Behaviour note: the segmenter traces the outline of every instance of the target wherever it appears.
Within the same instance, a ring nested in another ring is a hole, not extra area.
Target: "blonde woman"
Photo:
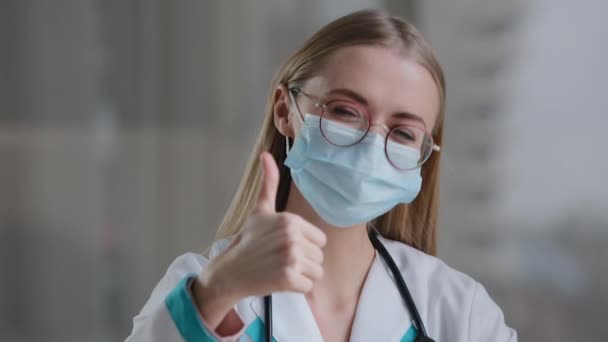
[[[330,22],[302,45],[281,67],[272,84],[261,131],[237,193],[219,229],[217,241],[212,245],[208,259],[194,252],[178,257],[153,291],[150,298],[134,321],[133,331],[126,341],[366,341],[443,341],[456,342],[517,341],[516,333],[506,325],[501,311],[480,284],[436,259],[439,167],[444,120],[445,86],[443,72],[430,47],[415,28],[402,20],[377,11],[359,11]]]

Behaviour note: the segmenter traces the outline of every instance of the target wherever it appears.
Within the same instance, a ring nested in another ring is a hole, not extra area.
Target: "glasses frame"
[[[300,93],[315,103],[315,107],[321,109],[320,120],[322,120],[326,109],[331,102],[341,101],[348,102],[358,108],[362,114],[363,113],[367,120],[367,126],[365,132],[359,140],[347,145],[340,145],[333,142],[327,137],[323,129],[323,125],[320,125],[320,131],[325,140],[331,144],[338,147],[349,147],[357,144],[363,140],[368,134],[372,126],[370,113],[355,102],[342,100],[334,100],[327,102],[321,102],[318,97],[308,94],[300,88],[296,86],[292,86],[287,88],[297,110],[303,122],[304,118],[295,98]],[[388,131],[384,140],[384,148],[385,156],[391,165],[397,169],[404,171],[413,170],[419,168],[429,159],[433,152],[438,152],[442,149],[439,145],[435,144],[431,133],[426,130],[426,126],[422,131],[430,140],[432,148],[428,154],[416,167],[410,168],[401,168],[394,163],[389,156],[388,151],[388,141],[389,137],[394,130],[405,127],[411,128],[411,125],[398,125],[389,129],[385,125],[381,125]]]

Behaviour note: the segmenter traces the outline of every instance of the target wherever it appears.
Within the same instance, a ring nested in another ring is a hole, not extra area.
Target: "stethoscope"
[[[388,265],[394,278],[397,283],[397,287],[403,300],[404,300],[409,311],[413,316],[414,322],[418,331],[418,335],[414,342],[433,342],[435,341],[427,336],[426,330],[416,306],[407,286],[398,268],[390,254],[378,238],[378,234],[374,229],[370,229],[369,234],[370,241],[374,247]],[[264,297],[265,319],[265,342],[272,342],[273,329],[272,324],[272,295],[268,295]]]

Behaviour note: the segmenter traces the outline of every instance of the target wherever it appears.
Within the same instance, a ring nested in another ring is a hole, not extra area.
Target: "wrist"
[[[209,269],[207,269],[198,276],[194,281],[192,285],[192,291],[195,303],[204,317],[205,313],[214,312],[212,313],[220,312],[227,313],[242,297],[239,292],[232,289],[229,283],[224,280],[221,276]]]
[[[202,323],[208,331],[212,332],[221,336],[230,336],[235,335],[244,328],[244,324],[240,317],[233,308],[238,301],[238,297],[226,295],[217,284],[209,281],[206,276],[199,275],[198,277],[191,278],[189,285],[192,299],[202,320]]]

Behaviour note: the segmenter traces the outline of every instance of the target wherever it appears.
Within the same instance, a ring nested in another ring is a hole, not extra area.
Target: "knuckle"
[[[292,226],[290,229],[288,239],[296,244],[303,240],[303,235],[300,230],[298,226]]]
[[[284,212],[284,213],[289,219],[291,223],[296,224],[300,223],[302,219],[301,216],[298,215],[293,213],[288,212]]]
[[[296,241],[298,238],[299,234],[297,226],[291,225],[284,228],[284,236],[286,240],[287,241],[292,243]]]
[[[287,228],[293,224],[293,216],[288,213],[281,213],[278,215],[277,222],[279,227],[284,229]]]
[[[291,233],[295,233],[299,232],[299,227],[301,224],[301,220],[300,216],[297,215],[292,213],[284,212],[280,214],[280,222],[282,223],[282,227],[286,229],[287,229],[287,231]]]
[[[281,242],[282,247],[287,251],[294,249],[297,247],[299,238],[297,233],[293,231],[295,229],[291,228],[285,228],[283,233],[284,233],[281,237],[282,241]]]
[[[295,266],[298,262],[299,256],[296,248],[294,248],[294,243],[292,242],[288,242],[288,247],[285,249],[284,258],[285,265],[290,266]]]
[[[290,257],[291,254],[295,253],[295,250],[297,246],[297,242],[296,239],[289,237],[284,237],[284,238],[281,242],[280,246],[281,250],[281,254],[286,258]]]

